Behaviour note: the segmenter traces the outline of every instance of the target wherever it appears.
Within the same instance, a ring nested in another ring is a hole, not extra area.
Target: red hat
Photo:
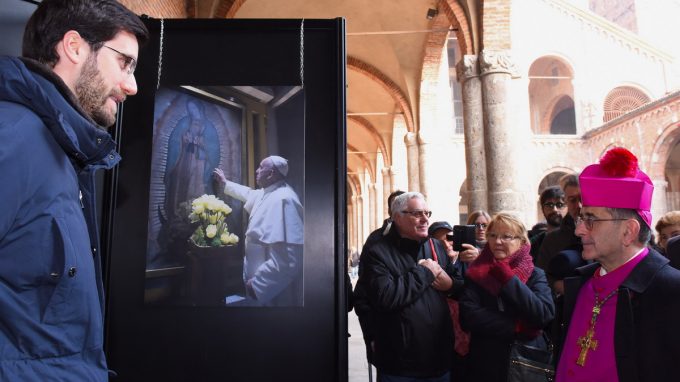
[[[638,159],[627,149],[618,147],[607,151],[598,164],[594,164],[586,167],[579,177],[583,206],[635,209],[650,228],[652,224],[651,208],[653,185],[651,179],[638,168]]]

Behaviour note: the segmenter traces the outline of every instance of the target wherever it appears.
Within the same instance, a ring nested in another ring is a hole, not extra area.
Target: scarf
[[[490,268],[494,266],[497,261],[494,256],[487,243],[479,257],[473,262],[467,271],[466,276],[482,287],[494,296],[498,296],[503,286],[499,280],[489,274]],[[534,267],[530,252],[531,245],[527,242],[507,258],[503,260],[507,262],[514,275],[518,277],[521,282],[526,284],[533,271]]]

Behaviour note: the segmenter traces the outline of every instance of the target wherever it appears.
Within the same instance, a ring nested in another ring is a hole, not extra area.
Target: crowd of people
[[[653,183],[637,164],[637,158],[625,148],[613,148],[597,163],[587,167],[580,175],[568,174],[560,179],[560,185],[546,188],[538,198],[546,222],[529,230],[519,218],[509,213],[471,212],[466,225],[474,228],[475,243],[455,243],[454,227],[444,221],[429,222],[431,214],[424,196],[417,192],[394,192],[389,199],[389,219],[367,239],[359,258],[359,276],[352,297],[366,343],[368,361],[378,369],[378,382],[405,381],[520,381],[511,369],[511,349],[518,344],[552,354],[543,373],[544,380],[569,381],[669,381],[679,377],[680,333],[673,324],[680,319],[680,273],[673,265],[680,263],[680,235],[680,211],[671,211],[660,218],[655,226],[658,243],[652,234],[651,206]]]

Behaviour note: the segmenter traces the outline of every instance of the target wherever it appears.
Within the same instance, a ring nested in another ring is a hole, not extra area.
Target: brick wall
[[[192,6],[195,2],[195,0],[159,0],[149,1],[127,0],[119,0],[119,2],[127,7],[135,13],[139,15],[145,14],[154,18],[186,18],[191,17],[187,12],[187,4],[190,10],[194,10]]]

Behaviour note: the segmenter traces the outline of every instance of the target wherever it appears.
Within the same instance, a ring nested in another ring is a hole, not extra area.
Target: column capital
[[[389,176],[391,171],[391,167],[383,167],[381,170],[382,175],[385,176]]]
[[[417,134],[413,132],[407,132],[404,137],[404,141],[407,146],[413,146],[417,144]]]
[[[461,59],[456,65],[457,80],[462,83],[471,78],[479,77],[478,55],[464,55]]]
[[[512,78],[519,78],[520,76],[517,68],[512,58],[509,50],[491,50],[487,49],[482,51],[480,55],[479,64],[481,75],[486,75],[496,73],[502,73],[511,75]]]

